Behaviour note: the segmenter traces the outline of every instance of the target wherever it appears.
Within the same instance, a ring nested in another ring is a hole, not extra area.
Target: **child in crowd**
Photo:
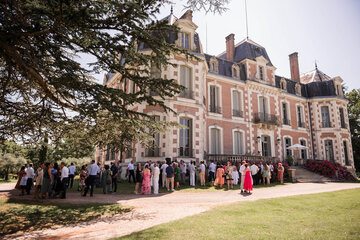
[[[25,192],[28,178],[26,175],[26,172],[24,172],[20,181],[21,192],[21,196],[23,196]]]

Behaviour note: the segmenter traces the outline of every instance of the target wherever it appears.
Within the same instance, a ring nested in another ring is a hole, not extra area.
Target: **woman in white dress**
[[[191,162],[189,166],[190,176],[190,186],[195,186],[195,173],[196,169],[194,163],[195,162]]]
[[[238,184],[239,175],[239,171],[238,173],[236,166],[234,164],[233,169],[232,176],[233,180],[233,184],[236,185]]]

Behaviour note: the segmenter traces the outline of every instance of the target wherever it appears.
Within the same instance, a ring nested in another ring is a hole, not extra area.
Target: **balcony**
[[[179,157],[187,158],[191,158],[195,157],[193,155],[193,149],[192,149],[188,147],[181,147],[177,149],[179,150],[178,151]]]
[[[221,107],[217,106],[210,105],[210,112],[215,113],[221,114]]]
[[[301,128],[305,128],[305,122],[298,122],[298,127]]]
[[[160,148],[148,148],[150,149],[145,149],[145,157],[160,157]]]
[[[179,94],[179,97],[191,99],[194,99],[194,92],[188,89],[187,89],[183,91]]]
[[[264,123],[274,125],[278,125],[278,117],[276,115],[263,113],[264,112],[254,113],[254,123]]]
[[[331,128],[331,123],[329,122],[322,122],[322,128]]]
[[[233,109],[232,114],[234,117],[243,117],[243,111],[237,109]]]
[[[208,154],[206,159],[208,160],[206,161],[213,161],[217,163],[224,164],[228,161],[232,162],[232,163],[245,161],[262,162],[269,162],[276,163],[277,159],[275,157],[267,156],[263,156],[245,155],[241,155],[223,154]]]
[[[291,123],[289,119],[284,118],[282,121],[283,125],[291,125]]]

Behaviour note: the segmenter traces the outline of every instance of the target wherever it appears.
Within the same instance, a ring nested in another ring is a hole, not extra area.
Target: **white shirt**
[[[28,177],[27,176],[23,176],[20,181],[20,186],[26,186],[27,185],[27,181]]]
[[[212,172],[216,172],[216,165],[214,163],[210,163],[209,167],[209,171]]]
[[[271,172],[274,171],[274,168],[272,164],[270,164],[269,167]]]
[[[186,165],[185,163],[183,164],[181,164],[180,167],[181,173],[186,173],[186,168],[187,170]]]
[[[159,167],[154,167],[153,174],[153,178],[157,179],[158,177],[159,179],[160,171]]]
[[[243,177],[244,174],[245,168],[245,165],[241,165],[239,171]]]
[[[100,170],[100,168],[94,163],[95,164],[91,164],[88,169],[88,175],[96,176],[97,174]]]
[[[251,173],[252,175],[256,175],[259,169],[258,166],[257,167],[254,163],[252,166],[251,164],[250,170],[251,168]]]
[[[75,166],[71,165],[69,168],[69,175],[74,175],[76,170]]]
[[[33,178],[35,176],[34,169],[31,167],[30,167],[26,169],[26,177],[29,178]]]
[[[162,172],[162,174],[166,174],[166,169],[168,166],[166,163],[161,166]]]
[[[190,173],[195,173],[195,167],[192,163],[189,167]]]
[[[260,169],[261,167],[261,175],[263,173],[264,167],[261,163]]]
[[[205,172],[205,165],[203,164],[201,164],[200,167],[201,172]]]
[[[128,164],[128,169],[130,170],[134,170],[134,165],[131,163]]]
[[[65,165],[61,170],[61,180],[63,180],[63,178],[68,178],[69,174],[69,170]]]

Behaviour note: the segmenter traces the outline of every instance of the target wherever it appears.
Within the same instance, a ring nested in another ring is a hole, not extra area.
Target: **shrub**
[[[329,161],[323,160],[325,161],[312,160],[308,160],[304,167],[311,171],[330,178],[341,180],[356,180],[354,176],[344,167],[339,164],[336,164]]]

